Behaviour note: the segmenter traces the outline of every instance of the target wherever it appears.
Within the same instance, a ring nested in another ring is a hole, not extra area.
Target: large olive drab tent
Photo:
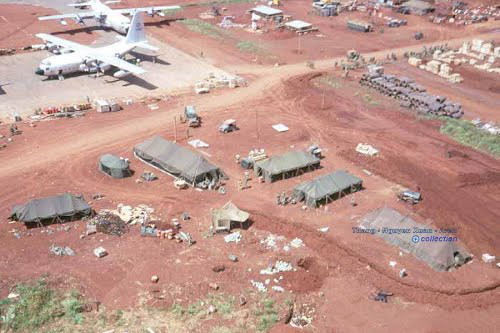
[[[371,212],[364,216],[360,221],[360,227],[372,232],[376,235],[382,238],[386,243],[397,246],[402,250],[412,254],[419,259],[423,261],[435,270],[440,271],[446,271],[453,267],[459,266],[470,259],[470,255],[457,244],[458,238],[453,234],[446,234],[434,232],[432,227],[417,223],[410,217],[402,214],[392,208],[384,207]],[[428,231],[424,233],[420,232],[414,233],[417,229]],[[432,240],[432,237],[438,237],[438,240]],[[418,240],[414,239],[418,236]]]
[[[243,228],[244,224],[248,221],[250,214],[240,209],[235,205],[229,201],[220,209],[212,209],[212,223],[215,232],[225,231],[228,232],[231,230],[231,223],[235,222],[239,223],[241,228]]]
[[[360,190],[362,186],[362,180],[342,170],[339,170],[332,173],[318,177],[311,181],[303,183],[295,187],[293,192],[293,196],[296,200],[300,201],[304,200],[306,204],[311,207],[316,207],[322,204],[325,204],[339,198],[344,195]]]
[[[123,178],[131,176],[131,172],[129,168],[129,164],[128,160],[123,159],[119,157],[109,154],[105,154],[100,157],[98,165],[100,171],[114,178]]]
[[[23,205],[15,206],[12,210],[11,219],[26,223],[39,223],[43,221],[58,221],[62,218],[87,216],[91,214],[92,212],[90,205],[85,202],[83,198],[70,194],[64,194],[32,200]]]
[[[272,182],[278,180],[297,176],[309,171],[316,169],[320,166],[320,159],[313,155],[304,151],[291,151],[281,155],[276,155],[272,156],[267,159],[254,163],[254,171],[256,175],[263,176],[266,182]]]
[[[172,176],[185,180],[191,184],[199,183],[207,179],[211,181],[217,181],[222,178],[227,178],[221,169],[208,161],[204,157],[163,138],[156,136],[139,144],[134,147],[134,152],[136,156],[145,162],[164,171]]]

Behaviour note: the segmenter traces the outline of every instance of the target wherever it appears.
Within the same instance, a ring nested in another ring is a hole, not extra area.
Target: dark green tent
[[[13,209],[10,217],[15,220],[27,223],[40,222],[46,220],[57,220],[63,217],[67,217],[86,216],[92,213],[90,205],[85,202],[83,198],[67,193],[65,194],[31,200],[23,205],[15,206]]]
[[[106,154],[101,156],[98,165],[100,171],[114,178],[123,178],[131,176],[131,172],[129,168],[129,162],[122,158],[110,154]]]

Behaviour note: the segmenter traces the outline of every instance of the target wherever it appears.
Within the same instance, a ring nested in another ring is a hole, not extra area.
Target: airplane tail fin
[[[134,44],[144,42],[146,42],[146,38],[144,30],[144,23],[143,19],[142,14],[141,12],[134,12],[133,17],[132,17],[129,29],[125,38],[125,42],[128,44]]]

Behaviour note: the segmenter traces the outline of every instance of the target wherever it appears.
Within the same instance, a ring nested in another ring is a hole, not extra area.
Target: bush
[[[500,135],[491,134],[475,127],[471,122],[465,120],[453,119],[449,118],[444,120],[445,122],[441,127],[441,132],[449,136],[460,143],[486,152],[496,157],[500,157]]]

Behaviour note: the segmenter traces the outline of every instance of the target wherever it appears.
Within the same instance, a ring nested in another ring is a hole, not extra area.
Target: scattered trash
[[[280,123],[280,124],[273,125],[272,128],[277,131],[280,132],[285,132],[289,130],[290,129],[286,126]]]
[[[260,271],[260,274],[265,275],[273,275],[277,273],[288,271],[292,271],[293,267],[290,263],[278,260],[275,264],[267,268]]]
[[[89,221],[87,228],[87,235],[94,233],[92,226],[93,224],[95,227],[95,231],[110,235],[122,236],[128,229],[126,223],[117,215],[107,210],[102,210]]]
[[[99,247],[95,249],[94,248],[94,252],[93,250],[95,256],[99,258],[100,258],[104,257],[108,255],[108,253],[103,247]]]
[[[224,237],[224,239],[226,243],[235,242],[237,243],[241,241],[242,237],[239,231],[237,232],[231,233]]]
[[[290,243],[289,245],[294,248],[298,248],[304,246],[305,246],[302,240],[298,238],[294,238]]]
[[[276,250],[278,249],[277,242],[278,241],[283,241],[285,238],[282,236],[275,235],[273,234],[269,234],[266,238],[260,241],[260,243],[264,245],[266,248]]]
[[[157,283],[159,281],[159,277],[157,275],[153,275],[151,278],[151,282],[153,283]]]
[[[395,261],[390,261],[389,264],[391,267],[395,267],[397,264],[397,262]]]
[[[264,293],[268,292],[268,290],[262,282],[251,280],[251,283],[259,292]]]
[[[280,292],[280,293],[284,292],[284,288],[280,286],[273,286],[272,289],[273,291]]]
[[[320,228],[317,230],[323,233],[327,233],[329,231],[329,227],[323,227],[321,228]]]
[[[229,255],[229,260],[233,262],[237,262],[238,261],[238,257],[235,255]]]
[[[49,249],[49,251],[59,256],[74,256],[75,254],[75,253],[72,249],[68,247],[64,247],[56,246],[53,244],[52,244]]]
[[[407,274],[406,269],[402,268],[404,269],[401,269],[399,273],[399,277],[400,277],[402,278],[407,276]]]
[[[92,200],[100,200],[104,198],[105,196],[101,194],[97,193],[97,194],[92,195]]]
[[[486,253],[482,255],[482,260],[487,263],[491,263],[495,262],[496,258],[496,257],[487,253]]]
[[[218,290],[219,288],[218,284],[216,283],[209,283],[209,287],[214,290]]]

